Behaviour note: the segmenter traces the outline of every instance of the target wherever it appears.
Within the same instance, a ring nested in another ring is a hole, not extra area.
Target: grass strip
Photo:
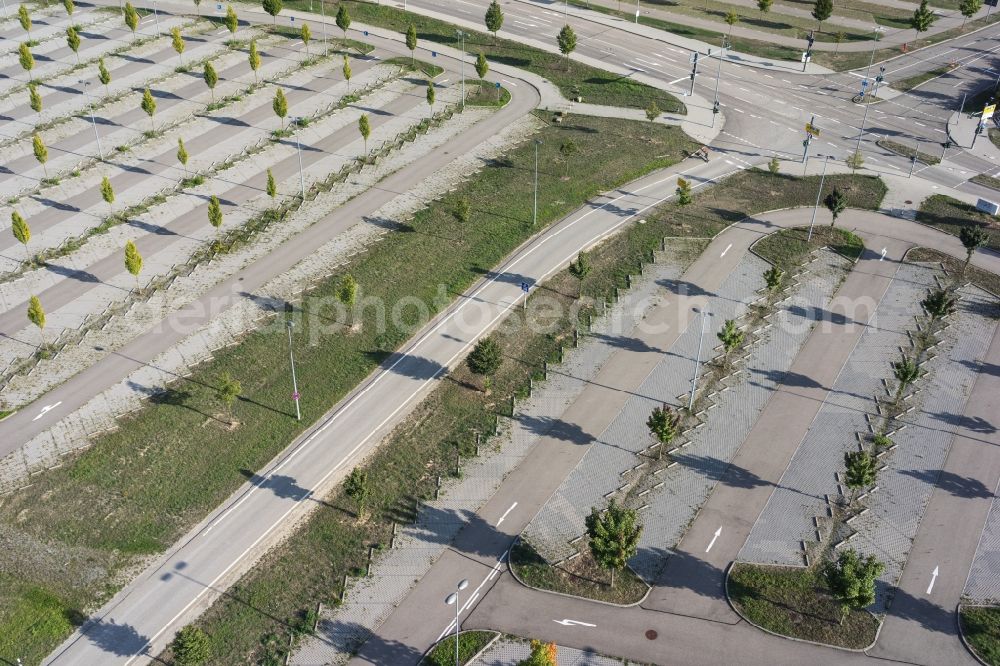
[[[876,145],[897,154],[910,158],[916,157],[917,160],[927,165],[937,165],[940,161],[939,157],[922,152],[917,149],[896,141],[884,137],[877,140]]]
[[[923,201],[917,213],[916,221],[936,228],[947,233],[958,236],[962,227],[969,226],[977,226],[991,230],[985,247],[995,250],[1000,250],[1000,231],[997,227],[997,218],[968,204],[943,194],[934,194]]]
[[[494,632],[486,631],[465,631],[458,634],[458,664],[466,664],[481,651],[498,635]],[[455,666],[455,635],[450,635],[437,643],[422,661],[423,666]]]
[[[472,86],[473,90],[467,95],[466,104],[474,106],[499,107],[504,107],[511,100],[511,95],[508,89],[504,87],[498,87],[493,83],[485,80],[475,79],[469,79],[465,81],[468,86]]]
[[[727,594],[738,611],[754,624],[777,634],[824,644],[854,649],[862,649],[874,642],[880,621],[867,611],[852,611],[841,621],[841,606],[830,594],[823,579],[815,569],[809,568],[769,566],[735,562],[730,571],[727,586]]]
[[[945,65],[902,79],[892,82],[891,87],[899,91],[904,92],[911,90],[926,82],[944,75],[953,70],[953,66],[949,65]]]
[[[599,567],[586,547],[581,552],[580,556],[558,565],[550,564],[526,542],[521,540],[510,551],[510,566],[523,583],[531,587],[595,600],[624,605],[636,603],[642,599],[649,589],[648,585],[630,569],[626,568],[616,574],[614,588],[610,584],[610,573]]]
[[[1000,298],[1000,276],[972,265],[966,267],[964,262],[940,251],[928,248],[919,247],[911,250],[907,253],[907,260],[914,262],[930,262],[942,264],[947,275],[963,275],[966,280]]]
[[[753,251],[767,261],[773,264],[787,274],[801,266],[811,252],[820,247],[827,247],[852,261],[857,261],[864,249],[863,240],[855,234],[842,228],[823,225],[814,227],[810,241],[808,227],[798,227],[780,230],[763,238],[753,245]]]
[[[432,79],[444,72],[443,68],[437,65],[423,61],[404,57],[394,57],[382,61],[383,63],[399,65],[407,71],[417,71]]]
[[[959,619],[962,631],[966,640],[976,657],[991,666],[1000,666],[1000,607],[963,606],[959,610]]]
[[[647,108],[652,100],[665,112],[686,113],[683,103],[673,95],[633,80],[626,76],[612,73],[510,40],[496,39],[491,35],[476,31],[465,31],[464,47],[467,52],[473,54],[483,53],[488,60],[524,69],[547,79],[558,87],[567,100],[581,95],[585,101],[606,105],[633,108]],[[392,30],[403,35],[411,24],[415,26],[419,41],[443,44],[455,48],[462,48],[462,42],[456,33],[458,29],[454,24],[400,10],[394,7],[355,0],[341,0],[327,4],[327,15],[334,15],[341,6],[345,6],[355,21]],[[301,11],[311,11],[308,0],[290,0],[285,6]]]
[[[971,178],[970,181],[983,186],[997,190],[1000,190],[1000,178],[998,178],[984,174],[978,174]]]

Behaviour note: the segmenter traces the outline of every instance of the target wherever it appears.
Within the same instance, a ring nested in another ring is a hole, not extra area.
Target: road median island
[[[937,165],[940,161],[939,157],[922,152],[917,149],[900,142],[885,138],[881,138],[876,143],[876,145],[899,155],[911,158],[915,157],[916,160],[926,165]]]
[[[963,642],[970,651],[979,661],[990,666],[1000,666],[1000,607],[975,605],[961,604],[958,610],[960,631]]]
[[[497,632],[471,630],[473,631],[461,631],[458,636],[458,664],[462,665],[471,663],[501,636]],[[452,634],[437,642],[425,656],[421,662],[421,666],[451,666],[456,663],[455,658],[455,636]]]
[[[989,232],[985,247],[1000,252],[1000,225],[995,217],[986,212],[978,210],[975,206],[942,194],[934,194],[923,200],[916,216],[916,222],[934,227],[944,232],[958,237],[963,227],[979,227]]]

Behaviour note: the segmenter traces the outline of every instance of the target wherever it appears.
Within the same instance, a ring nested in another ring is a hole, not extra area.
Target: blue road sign
[[[526,293],[528,293],[530,289],[530,285],[526,282],[522,282],[520,286],[521,286],[521,290]]]
[[[364,32],[363,30],[363,34],[366,38],[369,34],[369,33],[366,29]]]
[[[437,57],[437,53],[436,51],[432,51],[432,57]]]
[[[495,86],[497,89],[501,88],[501,85],[498,81],[497,83],[496,81]]]

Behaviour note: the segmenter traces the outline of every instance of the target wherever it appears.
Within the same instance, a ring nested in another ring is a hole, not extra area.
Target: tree
[[[575,262],[572,262],[569,267],[569,270],[572,275],[580,280],[582,280],[589,275],[592,269],[589,256],[586,252],[580,252]]]
[[[210,658],[210,645],[208,636],[199,628],[189,625],[178,631],[170,645],[174,659],[174,663],[178,666],[201,666]]]
[[[348,91],[350,91],[350,83],[352,76],[352,71],[349,59],[347,54],[343,54],[343,60],[342,73],[348,85]]]
[[[455,218],[461,223],[467,223],[471,217],[471,205],[468,199],[463,197],[457,203],[455,210]]]
[[[255,81],[255,85],[258,81],[258,73],[261,63],[261,57],[259,53],[255,39],[250,41],[248,59],[250,67],[254,73]]]
[[[729,28],[728,35],[731,36],[733,26],[739,22],[740,18],[739,14],[735,11],[729,11],[725,17],[725,22],[730,26]]]
[[[239,19],[232,5],[227,5],[226,15],[224,19],[224,23],[231,34],[234,37],[239,24]]]
[[[338,287],[337,293],[337,297],[341,302],[349,307],[353,307],[356,301],[358,285],[352,275],[348,274],[341,281]]]
[[[413,67],[415,63],[415,49],[417,46],[417,32],[414,24],[410,22],[405,35],[405,43],[407,47],[411,52],[411,67]]]
[[[29,105],[31,109],[40,115],[42,108],[42,99],[37,87],[37,83],[31,82],[28,84],[29,98]]]
[[[854,549],[848,549],[841,552],[836,561],[827,562],[823,569],[823,576],[832,595],[840,602],[842,611],[841,624],[852,609],[861,610],[875,602],[875,580],[884,570],[884,565],[872,555],[862,559]]]
[[[435,102],[436,96],[434,85],[431,81],[428,81],[426,91],[426,100],[428,105],[431,109],[432,114],[433,112],[433,106]]]
[[[853,490],[861,489],[873,485],[877,475],[877,459],[867,451],[844,452],[844,460],[846,469],[845,480],[847,486]]]
[[[729,319],[725,321],[723,328],[717,334],[718,339],[722,342],[724,350],[724,359],[727,364],[731,353],[744,342],[745,333],[737,328],[735,320]]]
[[[364,113],[360,117],[358,123],[358,129],[364,141],[364,154],[368,155],[367,146],[367,141],[371,133],[371,128],[368,114]]]
[[[102,57],[100,58],[98,64],[98,77],[100,81],[106,87],[106,94],[109,94],[109,90],[108,86],[112,79],[109,71],[106,67]]]
[[[135,34],[139,21],[139,17],[135,7],[129,2],[125,2],[124,19],[126,25],[131,31],[133,35],[133,41],[135,38]]]
[[[929,291],[926,296],[921,302],[921,307],[930,318],[932,324],[953,313],[956,308],[956,299],[948,290],[940,288],[936,288]]]
[[[963,226],[960,230],[959,237],[967,253],[965,267],[968,266],[976,249],[984,245],[989,240],[989,234],[985,229],[979,226]]]
[[[839,31],[833,34],[834,41],[836,45],[835,50],[835,56],[839,51],[839,47],[841,43],[845,40],[847,36],[844,31]]]
[[[78,51],[81,44],[79,33],[76,27],[71,25],[66,28],[66,36],[67,46],[74,52],[77,63],[79,64],[79,55]]]
[[[30,14],[27,6],[22,4],[18,9],[18,18],[21,26],[28,34],[29,40],[30,42],[30,32],[32,25]]]
[[[342,30],[345,42],[346,40],[346,32],[349,28],[351,24],[351,18],[346,5],[341,4],[338,9],[335,20],[338,27]]]
[[[207,212],[209,222],[216,230],[216,237],[218,237],[223,220],[223,215],[220,202],[216,195],[212,195],[209,202]]]
[[[210,90],[212,103],[214,104],[214,89],[218,81],[218,75],[211,62],[205,62],[203,74],[203,79],[206,85]]]
[[[645,112],[647,119],[651,122],[655,121],[660,115],[661,111],[657,104],[655,100],[652,100],[646,108]]]
[[[823,22],[831,17],[833,10],[833,0],[815,0],[814,6],[812,11],[812,15],[818,22],[818,29],[821,30]]]
[[[560,31],[557,36],[557,42],[560,52],[566,57],[567,70],[569,67],[569,55],[575,50],[577,43],[577,38],[572,28],[567,23]]]
[[[196,11],[199,18],[200,18],[200,8],[201,0],[193,0],[193,2],[196,7]]]
[[[33,56],[27,43],[21,43],[19,46],[19,62],[22,68],[29,76],[29,81],[33,80],[31,73],[35,63]]]
[[[484,79],[489,70],[489,64],[483,52],[480,52],[477,56],[475,67],[475,70],[479,79]]]
[[[601,513],[595,506],[586,520],[590,551],[596,563],[602,568],[611,571],[611,587],[614,587],[615,573],[625,567],[628,559],[635,555],[638,542],[642,532],[642,526],[637,523],[637,513],[633,510],[619,505],[612,499],[606,510]]]
[[[863,167],[864,163],[864,158],[860,150],[856,150],[853,154],[848,157],[845,162],[852,170],[852,172]]]
[[[155,132],[154,116],[156,109],[156,103],[148,87],[144,89],[141,104],[142,110],[149,116],[151,123],[151,129]]]
[[[657,440],[660,444],[658,458],[662,458],[662,452],[675,438],[679,431],[680,415],[665,403],[660,407],[654,408],[646,424],[650,432]]]
[[[75,10],[74,0],[63,0],[63,4],[68,16],[71,18]]]
[[[178,142],[178,149],[176,155],[178,160],[184,168],[186,178],[188,173],[187,166],[189,157],[187,152],[182,138],[178,136],[177,144]]]
[[[778,175],[780,171],[780,162],[776,156],[775,156],[770,159],[768,163],[768,168],[769,172],[773,175]]]
[[[177,53],[182,67],[183,65],[183,59],[182,55],[185,49],[185,43],[179,28],[175,27],[171,29],[172,46]]]
[[[690,181],[687,180],[681,177],[678,177],[677,182],[677,186],[675,191],[678,198],[678,203],[683,206],[692,203],[692,189]]]
[[[835,225],[836,221],[839,216],[846,208],[846,199],[839,189],[835,187],[824,200],[825,205],[831,213],[832,217],[831,227]]]
[[[562,156],[565,167],[565,174],[568,179],[569,161],[569,157],[577,152],[578,146],[572,140],[568,140],[560,144],[559,151]]]
[[[124,257],[125,265],[129,273],[135,277],[137,292],[139,289],[139,275],[142,269],[143,259],[136,246],[132,240],[128,240],[126,244],[124,252]]]
[[[497,33],[502,27],[504,20],[504,14],[497,0],[492,0],[485,14],[485,25],[489,31],[493,33],[495,44],[497,40]]]
[[[219,385],[216,389],[216,398],[224,405],[230,424],[233,420],[232,407],[242,390],[241,382],[231,377],[228,372],[224,372],[219,378]]]
[[[21,215],[14,209],[11,214],[12,228],[12,232],[16,240],[21,243],[24,247],[26,255],[26,263],[30,264],[31,260],[30,253],[28,249],[28,244],[31,237],[30,227]]]
[[[115,198],[115,194],[111,183],[107,176],[103,176],[100,188],[102,198],[109,206],[109,210],[113,215],[113,205]]]
[[[282,9],[282,0],[262,0],[262,6],[265,12],[272,16],[273,22],[271,23],[276,24],[276,17]]]
[[[759,10],[763,13],[768,13],[773,5],[773,0],[757,0],[757,5]]]
[[[355,503],[357,507],[357,516],[360,522],[364,522],[366,515],[366,507],[371,495],[372,488],[369,482],[367,471],[361,469],[356,467],[350,473],[346,479],[344,484],[345,492]]]
[[[913,27],[918,35],[922,32],[927,31],[935,21],[937,17],[929,7],[927,0],[922,0],[919,6],[914,12],[911,22],[911,27]]]
[[[27,319],[38,328],[40,332],[41,342],[42,349],[46,346],[44,334],[44,330],[46,322],[46,315],[41,303],[37,296],[32,295],[29,300],[29,305],[27,311]]]
[[[43,167],[43,172],[46,178],[48,177],[46,164],[48,156],[47,149],[39,134],[35,133],[33,136],[33,152],[36,159]]]
[[[311,38],[311,32],[308,23],[303,23],[300,32],[300,36],[302,40],[308,56],[309,54],[309,42]]]
[[[498,342],[492,338],[482,338],[466,358],[466,363],[472,373],[485,376],[484,390],[488,392],[492,377],[499,369],[503,360],[502,348]]]
[[[774,292],[780,287],[784,277],[784,272],[776,266],[773,266],[764,272],[764,277],[766,285],[769,291]]]
[[[963,27],[965,26],[965,22],[981,10],[982,6],[982,0],[962,0],[959,5],[959,9],[964,18],[963,23]]]
[[[517,666],[557,666],[557,647],[555,643],[545,643],[533,639],[530,643],[531,654],[525,659],[520,661]]]
[[[272,107],[277,117],[279,117],[281,125],[280,129],[284,129],[284,120],[288,112],[288,105],[287,100],[282,89],[280,87],[276,89],[272,105]]]
[[[898,382],[895,398],[895,404],[898,404],[906,388],[918,379],[920,374],[919,367],[914,359],[912,359],[903,353],[900,360],[891,363],[894,376]]]
[[[267,174],[266,193],[274,200],[277,194],[277,189],[275,179],[271,170],[272,169],[267,169]]]

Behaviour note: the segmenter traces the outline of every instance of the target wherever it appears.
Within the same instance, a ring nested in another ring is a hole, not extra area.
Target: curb
[[[459,635],[476,632],[483,633],[492,633],[493,637],[488,641],[486,645],[468,659],[465,664],[473,664],[478,659],[496,642],[500,639],[503,633],[490,630],[471,629],[473,630],[460,630]],[[453,638],[455,634],[450,634],[433,643],[422,655],[418,665],[423,665],[427,657],[439,644],[446,640]]]
[[[964,604],[960,602],[956,607],[955,612],[955,619],[958,631],[959,637],[963,645],[975,660],[984,666],[992,666],[978,655],[967,640],[962,626],[961,617],[961,612],[963,608],[1000,608],[999,606],[988,604]]]

